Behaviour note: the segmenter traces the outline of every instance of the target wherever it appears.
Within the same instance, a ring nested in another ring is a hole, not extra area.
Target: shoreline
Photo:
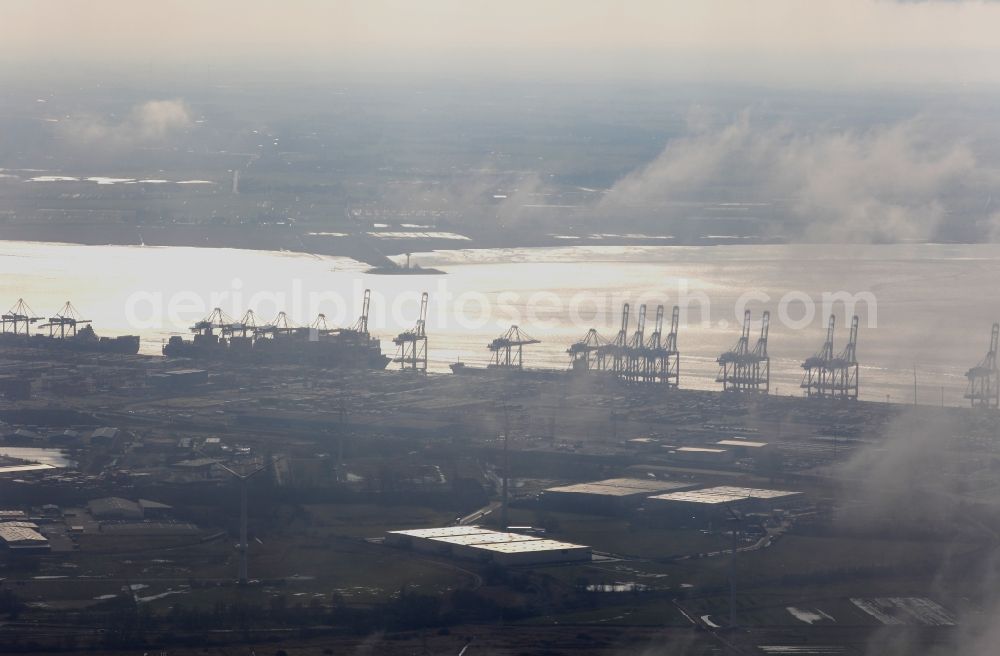
[[[102,246],[106,245],[211,248],[225,248],[260,251],[286,251],[307,254],[349,257],[378,269],[395,269],[398,265],[389,257],[438,250],[516,248],[544,248],[574,246],[653,246],[772,245],[789,243],[782,239],[764,239],[738,236],[685,240],[663,237],[606,237],[537,235],[515,240],[503,236],[473,235],[461,240],[440,238],[404,238],[382,239],[370,237],[364,232],[350,234],[326,235],[315,232],[316,227],[304,228],[272,225],[254,226],[206,225],[202,224],[134,225],[99,223],[86,223],[50,225],[30,223],[0,223],[0,241],[17,241]]]

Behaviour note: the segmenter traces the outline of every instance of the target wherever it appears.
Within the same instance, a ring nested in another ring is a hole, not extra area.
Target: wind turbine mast
[[[240,520],[240,539],[236,547],[239,554],[239,568],[238,583],[244,587],[248,581],[248,567],[247,563],[248,553],[247,526],[248,520],[247,497],[247,480],[264,470],[266,466],[261,466],[254,470],[247,473],[241,473],[220,464],[220,466],[236,478],[240,484],[241,499]]]

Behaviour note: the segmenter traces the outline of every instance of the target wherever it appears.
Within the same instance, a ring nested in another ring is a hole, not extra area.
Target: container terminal
[[[51,650],[73,643],[107,649],[146,642],[173,651],[187,644],[223,649],[287,637],[305,653],[355,649],[366,639],[341,628],[360,624],[385,637],[380,653],[461,650],[464,638],[526,650],[543,635],[573,645],[599,641],[643,647],[669,631],[709,654],[724,641],[745,653],[782,653],[807,643],[856,654],[884,631],[920,630],[932,644],[946,645],[976,606],[975,582],[994,545],[998,417],[995,407],[997,327],[986,341],[987,355],[969,371],[969,408],[867,402],[856,397],[857,325],[838,348],[833,321],[819,352],[803,361],[802,397],[768,394],[767,334],[742,325],[733,348],[719,356],[719,391],[684,390],[677,314],[657,307],[649,334],[639,307],[637,327],[624,318],[618,335],[606,340],[594,331],[568,348],[566,371],[538,371],[528,367],[535,338],[518,326],[483,347],[493,365],[455,375],[426,372],[426,352],[433,347],[425,300],[413,327],[394,338],[397,354],[376,366],[322,366],[304,359],[264,356],[265,344],[330,339],[368,353],[367,313],[349,330],[215,317],[195,325],[225,356],[194,353],[164,357],[65,349],[0,348],[0,592],[18,616],[0,626],[0,640],[29,639]],[[258,618],[238,635],[216,631],[237,612]]]

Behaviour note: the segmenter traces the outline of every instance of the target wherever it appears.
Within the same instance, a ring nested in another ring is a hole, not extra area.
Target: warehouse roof
[[[12,545],[30,545],[43,544],[49,542],[46,538],[35,530],[30,528],[15,526],[0,525],[0,541]]]
[[[419,538],[426,538],[430,539],[463,535],[494,533],[494,532],[474,526],[455,526],[449,527],[417,529],[390,531],[389,534],[402,535]]]
[[[433,538],[438,542],[460,545],[471,545],[496,544],[510,542],[537,541],[542,539],[537,537],[526,535],[513,533],[495,532],[490,531],[480,534],[468,534]]]
[[[40,527],[34,522],[18,520],[19,521],[7,521],[0,523],[0,527],[19,528],[27,528],[36,530]]]
[[[724,449],[713,448],[705,447],[680,447],[676,449],[677,452],[696,453],[724,453],[727,451]]]
[[[645,493],[663,492],[691,486],[691,484],[674,481],[664,481],[649,479],[637,479],[619,478],[548,488],[545,492],[589,494],[612,496],[626,496]]]
[[[732,446],[754,448],[762,448],[768,446],[768,443],[738,439],[727,439],[716,442],[717,445],[726,446]]]
[[[501,553],[520,553],[554,551],[560,551],[572,549],[586,549],[587,546],[547,539],[536,540],[487,544],[475,545],[475,548]]]
[[[649,498],[657,500],[705,504],[710,505],[736,502],[751,499],[772,499],[799,495],[799,492],[740,487],[719,486],[698,490],[680,491],[657,495]]]
[[[151,500],[139,498],[138,505],[145,510],[171,510],[173,506]]]

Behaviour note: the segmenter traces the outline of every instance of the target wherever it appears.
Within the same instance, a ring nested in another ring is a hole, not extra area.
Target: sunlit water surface
[[[375,293],[370,326],[391,355],[393,335],[414,325],[421,291],[432,294],[428,322],[431,370],[444,371],[456,358],[474,365],[488,362],[487,343],[514,322],[543,343],[525,348],[526,366],[566,368],[566,348],[593,326],[609,340],[618,332],[622,301],[634,303],[630,333],[636,329],[635,303],[649,303],[646,336],[652,331],[656,303],[672,306],[687,294],[690,311],[680,329],[683,388],[717,389],[715,357],[738,339],[737,299],[748,291],[757,294],[747,305],[757,319],[763,309],[771,309],[772,392],[800,395],[801,361],[821,347],[827,320],[820,302],[824,293],[872,294],[877,305],[858,304],[862,321],[859,348],[863,399],[912,402],[915,366],[921,403],[964,404],[965,372],[985,355],[991,323],[1000,317],[1000,245],[848,245],[581,247],[441,251],[413,256],[423,266],[446,270],[443,276],[381,276],[364,274],[367,266],[350,259],[281,252],[165,247],[93,246],[8,242],[0,244],[0,304],[6,309],[22,296],[38,314],[48,316],[70,299],[101,335],[140,333],[143,353],[157,354],[169,335],[189,334],[188,327],[216,306],[236,317],[252,307],[263,324],[282,309],[303,326],[322,311],[336,325],[352,324],[360,308],[362,291],[369,287]],[[838,326],[835,348],[840,351],[848,335],[843,305],[834,305]],[[804,295],[817,301],[811,321],[805,322]],[[785,322],[777,315],[782,297],[790,301]]]

